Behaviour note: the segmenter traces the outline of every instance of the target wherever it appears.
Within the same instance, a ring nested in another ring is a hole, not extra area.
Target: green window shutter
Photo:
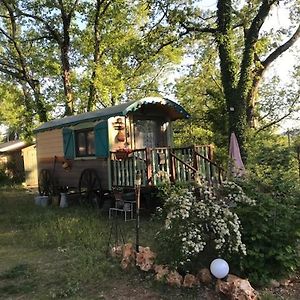
[[[108,132],[108,124],[107,120],[104,120],[99,123],[94,127],[95,137],[95,153],[97,157],[102,157],[107,158],[109,154]]]
[[[75,145],[74,132],[72,129],[68,128],[63,128],[62,133],[63,131],[63,139],[64,153],[64,157],[67,159],[73,159],[75,156]]]

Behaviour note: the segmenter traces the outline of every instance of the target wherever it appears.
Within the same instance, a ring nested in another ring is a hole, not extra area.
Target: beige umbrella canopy
[[[240,150],[236,136],[234,132],[232,132],[231,135],[230,139],[229,154],[229,166],[228,168],[229,176],[237,177],[241,177],[245,175],[245,167],[242,160],[240,152]]]

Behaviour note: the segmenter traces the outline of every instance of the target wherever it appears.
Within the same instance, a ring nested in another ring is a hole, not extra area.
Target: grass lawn
[[[123,271],[120,267],[118,262],[106,255],[109,241],[113,244],[116,234],[109,240],[111,224],[108,219],[108,214],[101,213],[75,206],[63,209],[56,207],[39,207],[34,204],[34,194],[19,187],[0,189],[0,299],[57,299],[61,298],[76,299],[199,299],[199,293],[206,292],[198,289],[191,290],[170,288],[165,285],[154,282],[152,274],[144,273],[135,269],[128,271]],[[140,245],[152,246],[154,228],[158,226],[148,219],[141,218]],[[120,225],[126,241],[134,242],[135,232],[135,221],[126,222],[120,221]],[[203,299],[209,299],[203,294]],[[217,299],[213,295],[211,299]]]

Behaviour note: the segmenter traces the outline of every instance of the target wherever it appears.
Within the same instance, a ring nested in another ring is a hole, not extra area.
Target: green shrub
[[[239,266],[243,274],[256,284],[264,284],[273,278],[277,279],[283,277],[296,270],[299,265],[299,235],[300,231],[299,222],[299,204],[296,198],[296,193],[292,194],[279,193],[273,185],[273,192],[264,191],[269,188],[258,179],[260,178],[254,178],[243,184],[245,191],[252,197],[257,200],[257,204],[255,208],[251,207],[241,207],[236,210],[242,224],[242,238],[247,248],[247,256],[235,258],[232,263],[239,261]],[[279,188],[283,188],[282,182]]]
[[[242,228],[242,239],[247,248],[247,256],[241,257],[235,257],[231,259],[231,265],[239,270],[253,282],[260,284],[264,284],[273,278],[277,279],[283,277],[296,270],[299,265],[300,259],[299,254],[300,214],[300,194],[298,170],[298,163],[295,158],[296,156],[292,149],[285,144],[281,137],[276,137],[272,136],[268,138],[262,137],[253,140],[247,167],[249,173],[247,179],[240,183],[248,196],[256,200],[258,206],[254,207],[240,207],[235,210],[241,220]]]
[[[158,215],[165,225],[157,232],[156,237],[159,259],[162,263],[166,263],[172,267],[180,270],[193,272],[198,270],[201,266],[207,266],[215,257],[229,253],[245,254],[246,250],[241,238],[239,217],[231,210],[230,206],[239,202],[254,204],[252,200],[245,196],[241,189],[235,183],[227,183],[221,188],[217,189],[207,186],[194,189],[181,188],[177,186],[164,187],[162,192],[168,191],[169,194],[161,210],[159,210]]]

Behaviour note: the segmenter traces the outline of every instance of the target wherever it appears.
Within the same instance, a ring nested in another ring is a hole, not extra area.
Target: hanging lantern
[[[117,135],[117,140],[120,142],[124,142],[125,140],[125,133],[122,129],[122,131],[119,131]]]

